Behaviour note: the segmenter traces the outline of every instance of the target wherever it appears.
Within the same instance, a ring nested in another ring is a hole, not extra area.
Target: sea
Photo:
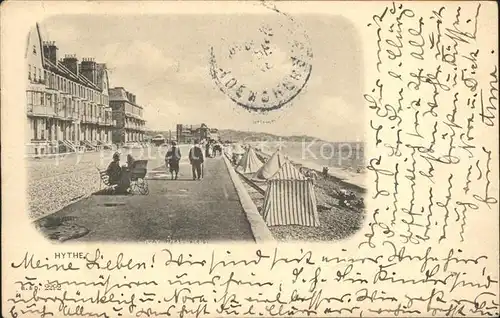
[[[256,148],[267,153],[273,153],[276,149],[281,148],[282,152],[291,159],[299,159],[302,161],[311,162],[321,166],[340,168],[347,170],[363,170],[365,167],[365,155],[364,151],[365,145],[363,142],[330,142],[320,141],[282,142],[267,142],[249,142]]]

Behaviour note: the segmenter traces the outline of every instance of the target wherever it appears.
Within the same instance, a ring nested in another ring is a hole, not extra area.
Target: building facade
[[[203,123],[199,125],[193,125],[177,124],[176,129],[176,138],[178,143],[191,143],[196,140],[199,141],[212,139],[217,140],[219,139],[218,133],[218,129],[214,128],[210,128],[205,124]]]
[[[127,91],[122,87],[109,88],[110,105],[112,109],[112,117],[116,125],[114,130],[112,139],[113,143],[120,144],[134,142],[143,142],[145,137],[145,121],[143,118],[143,107],[137,104],[135,95]]]
[[[26,142],[28,154],[46,154],[84,150],[96,150],[111,144],[113,127],[112,112],[109,106],[108,85],[108,75],[105,64],[99,64],[90,58],[85,58],[80,64],[75,55],[68,55],[59,61],[57,54],[58,49],[55,42],[43,42],[38,25],[30,32],[25,57],[27,71],[26,95],[27,101]]]

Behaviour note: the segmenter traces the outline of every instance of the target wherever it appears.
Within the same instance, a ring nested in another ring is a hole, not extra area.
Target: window
[[[41,130],[40,139],[45,140],[45,131],[46,127],[43,123],[42,121],[42,125],[40,125]]]
[[[30,91],[28,91],[27,94],[27,102],[29,106],[33,106],[33,93]]]
[[[44,94],[42,93],[40,93],[40,105],[43,106],[44,106]]]
[[[38,119],[34,119],[36,120],[33,120],[33,139],[37,140],[38,138]]]
[[[36,55],[37,54],[36,45],[33,45],[33,54]]]
[[[28,79],[31,80],[31,64],[29,64],[28,67]]]

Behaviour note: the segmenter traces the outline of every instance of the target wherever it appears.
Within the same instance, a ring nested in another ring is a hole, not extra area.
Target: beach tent
[[[249,173],[254,173],[258,171],[263,165],[263,163],[257,156],[253,148],[249,147],[245,154],[243,156],[238,164],[236,169],[242,173],[246,174]]]
[[[255,178],[263,180],[267,180],[268,179],[272,176],[282,167],[286,160],[285,156],[282,153],[278,148],[272,155],[264,165],[256,172],[255,177]]]
[[[268,180],[268,184],[265,196],[262,214],[265,221],[268,226],[285,225],[295,225],[312,226],[316,227],[320,225],[317,209],[316,197],[312,180],[308,179],[297,170],[290,161],[286,161],[280,169]]]
[[[233,164],[237,165],[240,162],[245,151],[240,144],[235,144],[232,149],[232,158]]]
[[[233,146],[232,153],[235,154],[244,154],[245,152],[245,151],[240,144],[236,144]]]

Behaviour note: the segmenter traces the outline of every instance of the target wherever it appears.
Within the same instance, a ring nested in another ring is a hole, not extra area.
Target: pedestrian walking
[[[210,142],[207,142],[205,146],[205,154],[206,158],[209,158],[210,156]]]
[[[173,180],[177,180],[178,176],[179,168],[179,163],[181,159],[181,153],[175,141],[173,141],[172,144],[171,149],[167,151],[165,159],[166,166],[169,168],[171,175],[171,179]]]
[[[189,154],[189,158],[192,168],[193,181],[194,180],[200,180],[202,176],[202,166],[204,162],[204,156],[203,151],[197,140],[195,140],[194,145],[190,150]]]

